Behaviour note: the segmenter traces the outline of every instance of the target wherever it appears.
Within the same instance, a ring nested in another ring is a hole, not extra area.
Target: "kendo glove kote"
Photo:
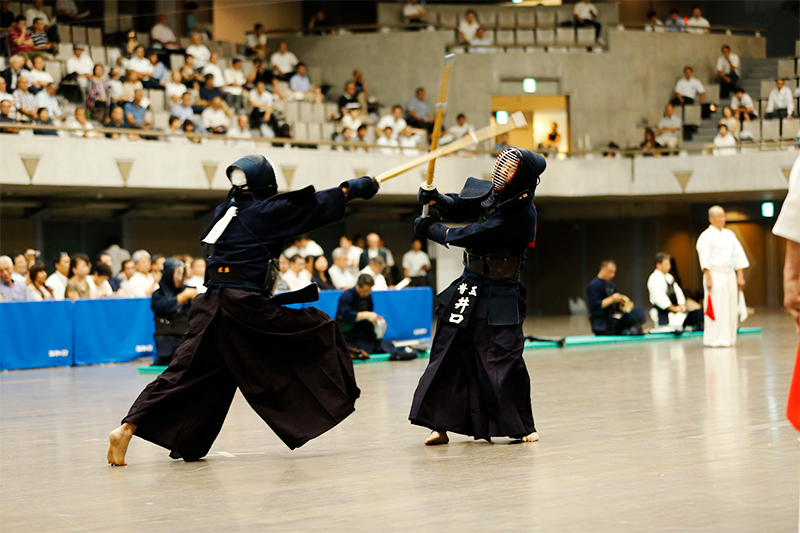
[[[359,198],[367,200],[373,198],[378,191],[379,185],[377,181],[371,176],[364,176],[359,178],[348,180],[340,184],[340,187],[347,187],[347,201]]]
[[[435,223],[431,217],[419,217],[415,219],[414,226],[415,233],[421,237],[429,239],[440,244],[445,245],[445,240],[448,228],[441,224]]]
[[[417,198],[418,202],[423,205],[428,204],[432,201],[437,202],[432,207],[439,209],[446,210],[454,205],[454,200],[450,197],[440,194],[436,188],[430,190],[420,187]]]

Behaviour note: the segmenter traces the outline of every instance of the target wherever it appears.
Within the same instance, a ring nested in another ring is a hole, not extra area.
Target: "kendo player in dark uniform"
[[[236,161],[226,171],[233,186],[201,240],[215,244],[207,267],[206,293],[193,299],[188,332],[166,371],[143,390],[120,426],[109,435],[108,463],[125,466],[125,452],[133,434],[171,450],[170,457],[192,461],[205,457],[222,426],[238,386],[247,401],[291,450],[337,425],[354,410],[354,402],[359,395],[347,346],[336,322],[316,308],[290,309],[280,304],[314,301],[318,298],[316,285],[271,297],[278,275],[278,258],[287,239],[344,218],[346,202],[356,198],[371,199],[379,189],[376,180],[366,177],[350,180],[335,188],[317,192],[311,187],[278,195],[272,163],[261,155],[250,155]]]
[[[446,246],[464,247],[464,273],[439,295],[438,321],[429,363],[416,389],[409,418],[412,423],[433,430],[425,443],[431,445],[448,443],[448,431],[488,440],[495,436],[505,436],[529,442],[538,440],[531,405],[529,376],[523,358],[524,343],[523,324],[526,315],[525,290],[519,283],[527,248],[534,244],[536,233],[536,210],[533,203],[535,188],[547,162],[539,154],[519,148],[508,148],[497,159],[490,182],[469,177],[460,194],[443,195],[434,190],[419,189],[418,200],[424,204],[431,203],[443,220],[457,223],[477,219],[475,223],[462,227],[448,227],[435,222],[434,217],[416,218],[415,225],[416,234]]]
[[[168,366],[174,354],[181,343],[183,335],[187,332],[192,299],[199,293],[196,288],[185,286],[185,267],[184,262],[169,258],[165,261],[158,289],[151,296],[151,308],[154,314],[155,326],[155,332],[154,339],[156,347],[156,359],[153,366]]]

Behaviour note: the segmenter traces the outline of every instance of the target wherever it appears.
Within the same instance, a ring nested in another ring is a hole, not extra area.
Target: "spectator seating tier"
[[[792,118],[794,119],[783,119],[781,127],[781,138],[785,140],[797,139],[800,135],[799,136],[798,130],[800,130],[800,119]]]
[[[683,125],[688,126],[700,126],[702,118],[701,115],[701,105],[688,105],[683,107]]]
[[[575,29],[572,27],[560,27],[556,29],[556,40],[559,45],[570,45],[575,44]]]
[[[780,139],[780,131],[781,121],[776,119],[774,120],[763,120],[762,123],[761,139],[764,141],[774,141]]]
[[[103,36],[102,29],[98,27],[87,27],[87,41],[90,46],[99,47],[103,47]]]
[[[556,23],[555,11],[551,10],[540,10],[536,12],[536,24],[537,28],[551,28],[555,27]]]
[[[71,26],[71,31],[72,41],[70,42],[77,43],[86,43],[88,39],[87,36],[87,28],[83,26]]]
[[[550,45],[555,44],[556,33],[554,29],[535,29],[536,43],[538,45]]]
[[[761,123],[758,119],[753,121],[746,121],[742,123],[742,131],[746,131],[750,133],[754,142],[761,142]]]
[[[498,28],[503,29],[515,29],[517,24],[515,13],[511,11],[502,11],[498,13]]]
[[[535,45],[535,37],[534,30],[527,29],[517,29],[516,32],[516,41],[518,45]]]

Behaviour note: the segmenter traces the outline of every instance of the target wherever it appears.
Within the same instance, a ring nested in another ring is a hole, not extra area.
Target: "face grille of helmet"
[[[520,164],[520,159],[518,153],[512,149],[507,149],[500,154],[497,159],[492,174],[493,189],[497,191],[502,191],[512,179],[516,172]]]

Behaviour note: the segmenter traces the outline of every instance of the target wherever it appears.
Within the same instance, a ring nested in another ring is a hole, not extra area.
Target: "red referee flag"
[[[787,418],[794,427],[800,432],[800,346],[798,346],[798,351],[794,368],[793,376],[789,393],[787,409]]]
[[[711,320],[715,320],[715,317],[710,294],[709,295],[707,301],[707,303],[704,314],[710,318]]]

